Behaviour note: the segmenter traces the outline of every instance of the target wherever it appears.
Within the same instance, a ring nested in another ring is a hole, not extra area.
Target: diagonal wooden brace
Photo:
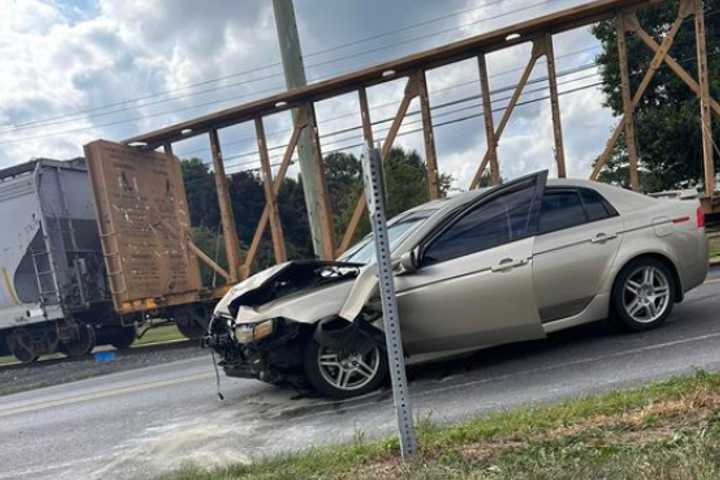
[[[277,263],[282,263],[286,261],[287,257],[285,246],[283,230],[279,210],[277,203],[277,195],[274,191],[273,179],[264,126],[262,117],[257,117],[255,120],[256,138],[261,162],[261,169],[266,205],[269,210],[269,218],[271,229],[271,235],[274,255]]]
[[[287,147],[273,183],[273,194],[277,196],[284,180],[293,155],[301,134],[307,123],[307,118],[303,115],[299,115],[295,124]],[[261,241],[268,223],[270,215],[270,206],[266,203],[264,207],[246,256],[246,260],[240,272],[242,278],[247,278],[257,255]]]
[[[673,44],[675,37],[680,29],[684,20],[689,14],[685,5],[687,0],[682,0],[678,16],[674,22],[670,30],[657,49],[648,69],[632,99],[631,107],[633,111],[637,106],[645,93],[659,67],[667,56],[668,53]],[[603,152],[598,158],[591,176],[591,180],[597,180],[598,176],[602,169],[606,164],[621,134],[625,127],[625,116],[622,116],[617,126]]]
[[[479,185],[480,180],[492,157],[493,153],[496,149],[513,112],[539,58],[545,55],[545,44],[544,40],[534,40],[531,57],[525,69],[505,111],[495,132],[494,138],[495,144],[494,148],[488,148],[483,159],[472,180],[470,185],[470,189],[475,189]]]
[[[419,90],[416,77],[412,75],[407,82],[403,98],[398,108],[396,115],[384,140],[381,151],[382,158],[383,162],[389,154],[412,100],[419,95]],[[351,219],[347,227],[337,251],[341,253],[346,251],[350,245],[366,207],[366,198],[363,192],[356,203]]]

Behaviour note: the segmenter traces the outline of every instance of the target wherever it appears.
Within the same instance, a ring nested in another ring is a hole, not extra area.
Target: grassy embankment
[[[718,232],[711,234],[709,240],[709,254],[711,262],[716,261],[720,261],[720,230]]]
[[[361,434],[350,444],[312,450],[292,455],[262,459],[248,465],[234,465],[221,470],[209,471],[190,466],[161,478],[166,480],[273,479],[424,479],[572,479],[695,480],[720,478],[720,375],[699,371],[695,375],[671,380],[637,389],[572,400],[558,405],[525,408],[488,415],[458,425],[442,426],[426,421],[418,422],[421,451],[414,462],[404,465],[398,461],[398,443],[394,438],[377,441],[366,441]]]

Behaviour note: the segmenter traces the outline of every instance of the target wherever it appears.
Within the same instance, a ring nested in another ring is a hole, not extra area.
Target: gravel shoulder
[[[167,344],[142,346],[125,351],[117,352],[114,360],[106,362],[99,362],[91,355],[75,359],[48,359],[29,365],[15,365],[0,366],[0,396],[84,379],[119,372],[190,358],[196,356],[208,355],[207,351],[200,348],[198,341],[188,341]]]

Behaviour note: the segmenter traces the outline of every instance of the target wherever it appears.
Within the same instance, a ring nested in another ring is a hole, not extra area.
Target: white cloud
[[[285,84],[279,66],[237,76],[238,72],[278,62],[271,2],[168,0],[98,0],[89,10],[36,0],[5,1],[4,10],[11,12],[0,20],[0,54],[4,59],[4,75],[0,77],[0,166],[18,163],[34,156],[64,157],[81,154],[81,145],[98,137],[118,139],[235,104],[282,89]],[[316,78],[427,48],[582,2],[578,0],[554,0],[520,13],[480,22],[485,17],[511,12],[529,4],[523,0],[508,0],[492,7],[480,8],[487,0],[428,2],[420,8],[408,0],[387,5],[380,0],[359,4],[295,0],[300,32],[306,54],[465,8],[466,13],[412,30],[320,55],[308,55],[309,77]],[[552,164],[552,135],[547,102],[521,107],[516,111],[501,143],[503,174],[509,177]],[[588,90],[561,98],[569,169],[575,175],[585,175],[612,122],[598,91]],[[459,187],[465,187],[485,151],[482,118],[477,118],[436,129],[440,170],[453,174]],[[472,60],[428,74],[433,106],[479,93],[477,65]],[[487,56],[494,90],[516,82],[530,52],[528,44]],[[318,110],[322,133],[343,129],[359,123],[356,100],[347,97],[326,102]],[[227,156],[255,149],[250,130],[240,128],[223,133]],[[556,36],[556,50],[559,56],[594,44],[586,30]],[[400,101],[402,82],[369,90],[371,106]],[[15,125],[90,110],[87,114],[55,120],[41,127],[11,131],[3,122]],[[276,144],[287,137],[288,118],[268,118],[267,132],[282,131],[269,141]],[[221,90],[190,95],[185,85],[218,77],[229,77],[220,83],[209,83],[198,90],[221,86]],[[452,113],[448,107],[432,113],[438,123],[468,114],[481,113],[479,108]],[[594,52],[559,59],[560,70],[591,61]],[[196,154],[208,159],[207,152],[196,152],[208,143],[200,140],[177,146],[178,153]],[[164,95],[133,104],[120,101],[167,90],[177,90],[172,103]],[[422,135],[401,136],[397,143],[423,152]],[[374,121],[394,115],[396,104],[372,111]],[[342,142],[329,138],[336,146],[352,143],[352,133],[336,137],[350,139]],[[417,128],[417,116],[407,118],[405,130]],[[393,48],[356,56],[360,52],[385,45]],[[408,44],[392,42],[418,36],[427,37]],[[502,106],[510,92],[497,95],[497,106]],[[535,78],[546,74],[542,61],[536,68]],[[376,127],[380,139],[389,122]],[[455,31],[437,35],[430,33],[454,27]],[[117,106],[102,111],[97,108],[113,103]],[[234,163],[252,161],[252,156],[239,159]],[[342,62],[324,64],[338,57]],[[325,119],[348,115],[332,122]],[[382,6],[385,15],[376,16]]]

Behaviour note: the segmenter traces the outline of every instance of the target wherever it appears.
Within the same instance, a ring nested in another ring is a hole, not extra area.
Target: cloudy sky
[[[284,90],[284,85],[271,2],[267,0],[0,0],[0,52],[3,68],[0,77],[0,166],[8,166],[36,157],[66,158],[81,155],[83,144],[98,138],[116,140]],[[294,0],[308,81],[319,80],[583,3],[586,0],[347,0]],[[592,161],[602,149],[614,122],[596,86],[599,78],[592,62],[600,47],[586,28],[555,36],[561,91],[570,91],[561,98],[569,174],[573,176],[587,176]],[[454,175],[457,189],[466,187],[486,148],[479,100],[456,101],[479,94],[477,63],[469,61],[427,73],[436,134],[440,170]],[[553,140],[548,99],[519,106],[503,138],[499,152],[503,177],[510,178],[541,168],[553,168]],[[358,100],[351,94],[317,105],[324,151],[341,149],[358,143],[360,130],[332,134],[359,125]],[[488,60],[497,122],[511,92],[506,88],[516,83],[529,55],[529,45],[490,54]],[[257,159],[251,124],[220,131],[228,172],[256,167]],[[374,122],[391,117],[401,97],[402,81],[368,90]],[[266,120],[273,156],[280,155],[288,136],[289,118],[285,113]],[[539,62],[521,103],[547,96],[546,63]],[[420,117],[411,114],[406,120],[398,143],[422,152],[422,136],[415,131]],[[208,142],[203,137],[176,145],[176,154],[209,160]],[[376,124],[376,138],[382,139],[389,123]]]

